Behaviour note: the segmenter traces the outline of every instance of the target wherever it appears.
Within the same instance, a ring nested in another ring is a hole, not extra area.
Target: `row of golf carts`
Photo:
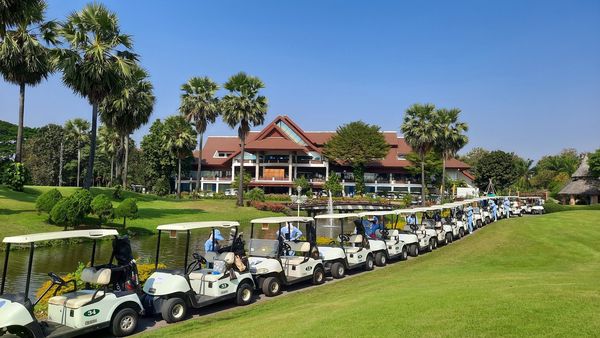
[[[286,287],[298,283],[309,282],[315,285],[324,283],[327,275],[342,279],[348,270],[361,269],[368,271],[394,260],[404,260],[448,244],[469,234],[465,213],[469,204],[473,209],[474,230],[494,221],[490,213],[488,196],[475,199],[435,206],[387,211],[319,215],[315,217],[272,217],[252,220],[250,237],[246,246],[239,229],[240,223],[233,221],[193,222],[158,226],[155,266],[156,270],[143,285],[139,285],[135,261],[128,238],[119,237],[117,230],[105,229],[64,231],[3,238],[6,248],[0,295],[0,335],[9,334],[25,337],[72,337],[108,328],[113,336],[125,336],[135,333],[140,315],[159,315],[169,324],[186,319],[189,309],[205,307],[218,302],[232,300],[239,305],[251,304],[255,293],[262,292],[267,296],[277,296]],[[70,238],[83,238],[91,240],[90,266],[84,269],[81,275],[82,285],[73,280],[64,280],[53,272],[47,273],[53,284],[34,302],[29,297],[29,288],[36,243]],[[4,293],[11,246],[29,246],[29,258],[24,293],[12,295]],[[159,270],[161,241],[165,232],[172,238],[185,234],[184,265],[178,270]],[[200,253],[197,249],[190,253],[191,234],[195,230],[210,231],[214,251]],[[97,265],[95,259],[98,239],[113,237],[111,259],[104,264]],[[53,294],[48,301],[48,319],[39,321],[34,314],[35,305],[49,293]],[[218,246],[217,233],[229,229],[229,239]],[[511,215],[521,214],[521,209],[511,207]],[[57,292],[65,287],[71,291],[61,294]],[[375,226],[371,221],[375,218],[382,221]],[[291,234],[302,232],[302,236],[295,238]]]

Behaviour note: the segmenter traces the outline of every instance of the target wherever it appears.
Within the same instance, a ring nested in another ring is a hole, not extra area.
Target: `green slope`
[[[493,224],[458,242],[407,262],[399,262],[385,268],[317,288],[300,292],[215,315],[189,321],[146,333],[143,337],[190,337],[283,336],[288,337],[397,336],[440,337],[553,336],[572,337],[597,336],[600,331],[600,211],[570,211],[541,216],[510,219]]]

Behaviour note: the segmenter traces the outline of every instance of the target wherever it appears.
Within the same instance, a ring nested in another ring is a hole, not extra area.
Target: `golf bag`
[[[139,287],[139,280],[137,266],[133,256],[130,241],[127,236],[115,238],[112,243],[112,253],[110,263],[104,266],[98,267],[99,268],[111,268],[111,284],[114,291],[126,291],[137,290]],[[112,263],[116,260],[116,264]]]

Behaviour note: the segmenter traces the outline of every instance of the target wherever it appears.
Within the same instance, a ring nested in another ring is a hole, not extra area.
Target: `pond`
[[[92,247],[92,242],[35,248],[30,289],[30,299],[34,299],[35,292],[45,281],[49,280],[48,272],[53,272],[62,275],[75,271],[78,266],[79,262],[86,263],[90,262]],[[5,293],[25,292],[25,288],[29,250],[14,250],[10,252],[6,283],[5,288]],[[169,238],[168,234],[163,234],[161,239],[160,262],[165,264],[170,268],[182,268],[184,263],[186,237],[185,233],[179,233],[176,239]],[[138,263],[154,263],[158,236],[139,236],[131,239],[132,250]],[[96,264],[106,264],[110,258],[112,249],[110,240],[100,240],[97,245],[96,256]],[[190,261],[193,251],[204,252],[204,242],[207,238],[207,234],[197,233],[192,232],[190,242]],[[5,252],[0,252],[0,275],[3,270]]]

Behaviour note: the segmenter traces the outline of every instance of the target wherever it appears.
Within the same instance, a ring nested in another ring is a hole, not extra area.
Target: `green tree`
[[[141,156],[141,161],[145,167],[144,174],[144,184],[148,187],[154,187],[159,179],[168,182],[168,178],[172,176],[177,165],[177,158],[170,153],[169,149],[164,148],[165,128],[165,123],[158,118],[152,124],[148,133],[143,138],[141,144],[142,153]],[[162,189],[166,186],[163,181],[159,185]]]
[[[308,196],[311,192],[311,186],[309,180],[304,176],[300,176],[294,180],[294,189],[296,189],[299,185],[302,189],[302,194]]]
[[[186,158],[191,156],[196,143],[195,139],[196,137],[196,133],[190,124],[181,116],[170,116],[165,121],[164,147],[172,153],[178,160],[177,182],[176,186],[178,199],[181,197],[181,161]]]
[[[44,212],[49,213],[56,204],[62,197],[62,195],[58,189],[54,188],[45,192],[39,196],[36,200],[36,209],[39,213]]]
[[[589,154],[588,157],[589,173],[595,177],[596,177],[600,178],[600,148],[594,152]]]
[[[194,125],[198,134],[198,149],[199,153],[198,158],[196,191],[200,191],[201,181],[202,148],[203,137],[208,125],[214,123],[219,113],[219,102],[216,93],[219,88],[217,84],[207,77],[193,77],[181,86],[181,101],[179,109],[180,113],[184,116],[186,120]]]
[[[86,120],[79,118],[75,118],[67,121],[64,128],[65,134],[66,139],[76,144],[77,154],[77,175],[76,186],[79,187],[80,185],[80,173],[81,157],[82,145],[89,141],[89,132],[90,124]]]
[[[430,150],[425,156],[424,161],[425,181],[435,186],[441,184],[443,172],[443,163],[439,155],[433,151]],[[421,172],[421,159],[419,155],[415,152],[411,152],[406,155],[406,159],[413,165],[408,166],[406,169],[412,176],[416,177],[420,176]]]
[[[480,147],[475,147],[466,154],[465,155],[460,157],[460,160],[468,164],[472,167],[475,167],[481,158],[486,157],[491,152],[487,150]]]
[[[115,157],[121,142],[121,139],[118,133],[113,129],[109,127],[104,125],[99,128],[99,148],[100,152],[110,159],[110,178],[109,185],[112,186],[113,184]]]
[[[370,125],[360,121],[356,121],[341,126],[337,128],[336,133],[324,146],[324,153],[326,157],[343,165],[349,165],[352,167],[355,180],[357,194],[361,194],[365,192],[364,177],[364,173],[365,167],[369,162],[379,160],[385,157],[388,153],[389,147],[379,127],[375,125]]]
[[[9,28],[29,19],[32,12],[36,13],[44,10],[46,5],[44,0],[2,0],[0,3],[0,40],[5,37]]]
[[[468,138],[465,134],[468,130],[468,126],[466,123],[458,121],[458,118],[461,110],[456,108],[451,109],[438,109],[436,112],[436,122],[439,126],[439,134],[435,146],[436,150],[441,154],[442,160],[441,189],[441,200],[443,200],[446,187],[445,181],[446,175],[445,169],[447,160],[456,156],[457,152],[465,146],[468,142]]]
[[[8,160],[14,158],[16,148],[15,148],[18,126],[8,122],[0,120],[0,162]],[[37,133],[38,128],[34,128],[24,127],[23,132],[23,144]]]
[[[518,156],[518,155],[514,154],[514,158],[513,160],[516,166],[517,170],[517,180],[514,186],[518,191],[523,191],[531,188],[531,179],[533,175],[533,160],[529,159],[525,159]]]
[[[96,144],[96,135],[98,112],[98,107],[103,100],[110,95],[119,92],[131,75],[137,56],[131,52],[132,45],[131,36],[121,33],[116,14],[108,10],[104,5],[97,3],[92,3],[85,6],[81,11],[70,14],[66,22],[61,25],[60,35],[66,40],[68,48],[59,50],[56,60],[58,68],[62,70],[63,74],[62,79],[65,85],[88,100],[92,106],[92,112],[90,142],[90,155],[88,160],[87,175],[83,187],[88,188],[93,184],[93,178]]]
[[[517,181],[518,177],[518,164],[516,163],[514,154],[498,150],[496,150],[481,158],[473,169],[474,174],[476,178],[474,183],[481,189],[485,189],[491,179],[496,189],[501,190],[507,189]]]
[[[343,191],[343,187],[340,182],[340,177],[337,173],[333,172],[331,172],[328,178],[323,187],[323,190],[327,191],[331,191],[332,196],[341,196],[341,195]]]
[[[245,191],[247,190],[252,179],[251,175],[249,173],[245,172],[243,178],[242,184],[241,185],[243,190]],[[240,176],[239,172],[233,179],[232,184],[233,187],[240,186],[240,182],[239,180]],[[238,196],[239,194],[240,193],[238,189]]]
[[[127,198],[116,208],[115,213],[115,217],[123,217],[123,228],[127,227],[126,226],[126,219],[129,218],[130,220],[139,217],[137,202],[135,198]]]
[[[575,172],[578,167],[580,163],[580,157],[578,153],[575,149],[563,149],[560,153],[556,155],[552,155],[544,156],[539,160],[534,170],[549,170],[553,171],[557,173],[563,172],[570,176]]]
[[[60,146],[64,139],[64,129],[60,126],[53,124],[49,124],[39,129],[35,135],[28,139],[24,146],[23,162],[26,167],[31,179],[31,183],[35,185],[47,185],[45,186],[57,185],[59,181],[60,165]],[[65,143],[63,151],[64,163],[76,160],[77,152],[75,144]],[[73,177],[72,183],[75,183],[74,177],[76,169],[76,165],[71,168],[65,167],[66,174]]]
[[[114,214],[113,206],[110,198],[103,194],[98,194],[91,202],[91,212],[95,215],[100,219],[101,223],[105,223],[109,220],[113,218]]]
[[[155,101],[155,97],[153,93],[153,86],[148,77],[148,73],[142,68],[136,65],[131,70],[131,76],[127,78],[126,82],[123,88],[119,91],[110,95],[103,100],[100,106],[101,117],[104,124],[116,130],[122,140],[124,151],[122,179],[122,185],[126,190],[128,185],[128,170],[130,143],[129,136],[136,130],[147,123],[153,111]]]
[[[56,44],[56,23],[52,21],[44,22],[44,16],[46,5],[43,1],[35,2],[25,1],[27,6],[24,11],[20,13],[18,22],[13,22],[14,30],[10,24],[8,31],[5,24],[0,23],[0,71],[5,81],[19,86],[19,97],[18,126],[16,143],[15,162],[22,162],[25,95],[26,86],[36,86],[52,72],[51,51],[47,46]],[[0,13],[4,12],[12,1],[0,1]],[[45,40],[46,46],[41,42]]]
[[[425,193],[427,186],[425,180],[425,156],[435,146],[440,134],[439,130],[439,126],[436,122],[436,113],[434,104],[414,104],[406,110],[401,130],[408,145],[412,147],[413,151],[419,155],[421,167],[421,181],[422,187],[421,191],[422,199],[422,205],[425,205],[426,198]]]
[[[264,83],[257,77],[250,76],[243,72],[241,72],[229,78],[223,87],[230,92],[222,98],[220,108],[224,122],[231,128],[238,128],[238,135],[241,144],[240,161],[240,175],[244,178],[245,141],[251,126],[263,125],[268,106],[267,99],[265,96],[259,95],[259,91],[265,87]],[[242,181],[238,181],[238,195],[237,206],[243,206],[243,190]]]

